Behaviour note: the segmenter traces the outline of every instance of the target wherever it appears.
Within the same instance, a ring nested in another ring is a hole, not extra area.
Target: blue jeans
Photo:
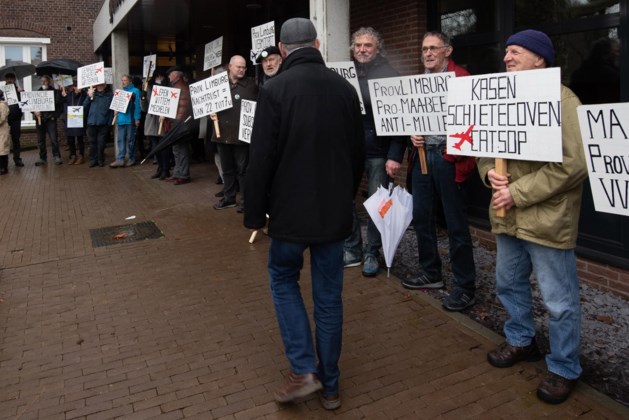
[[[291,370],[297,374],[317,373],[324,387],[324,395],[338,395],[340,373],[338,365],[342,344],[343,310],[342,300],[343,278],[343,243],[315,244],[297,244],[273,239],[270,244],[268,265],[271,291],[286,355],[291,365]],[[306,248],[310,248],[312,293],[313,297],[316,344],[316,354],[319,360],[317,364],[308,315],[303,300],[299,284],[300,272],[303,266],[303,254]]]
[[[368,195],[370,196],[374,194],[379,186],[387,187],[389,179],[386,170],[386,158],[369,158],[365,160],[365,172],[367,177],[368,187]],[[353,226],[351,235],[345,241],[344,246],[344,250],[356,258],[361,258],[363,253],[363,246],[360,224],[355,205],[353,208]],[[380,233],[371,219],[369,219],[367,230],[367,244],[365,254],[373,256],[377,258],[382,244]]]
[[[496,264],[496,279],[497,295],[510,316],[504,326],[506,341],[513,346],[528,346],[535,335],[535,324],[532,311],[532,296],[530,282],[531,271],[535,272],[542,298],[550,316],[549,326],[550,346],[551,353],[546,356],[548,370],[567,379],[577,379],[582,371],[579,360],[580,334],[580,317],[579,286],[576,269],[576,261],[574,249],[565,250],[546,247],[507,235],[501,234],[496,236],[497,247]]]
[[[475,266],[473,254],[473,248],[465,206],[464,196],[460,187],[455,181],[455,165],[443,159],[443,146],[426,146],[426,156],[428,175],[422,175],[418,158],[414,161],[412,171],[413,222],[418,244],[419,264],[428,276],[436,280],[441,277],[442,262],[439,256],[434,211],[434,201],[440,198],[447,226],[447,230],[449,241],[449,252],[452,270],[455,280],[454,287],[471,293],[475,293]]]
[[[117,145],[118,151],[116,160],[120,161],[124,161],[127,154],[127,145],[128,147],[128,161],[135,161],[135,150],[136,132],[136,128],[135,124],[126,124],[124,125],[118,125],[118,132]]]

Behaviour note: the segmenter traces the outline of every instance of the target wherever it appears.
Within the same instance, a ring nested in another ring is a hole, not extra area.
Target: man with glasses
[[[121,79],[123,90],[132,94],[129,104],[125,113],[117,112],[115,114],[117,118],[117,159],[108,166],[112,168],[129,167],[135,165],[136,131],[140,124],[141,113],[140,100],[140,91],[132,84],[130,75],[123,75]],[[125,157],[129,157],[128,158],[125,165]]]
[[[415,148],[424,147],[426,155],[427,174],[422,174],[417,152],[411,159],[412,171],[413,224],[417,236],[420,271],[417,276],[405,280],[401,283],[406,289],[440,288],[444,287],[441,271],[442,265],[438,250],[435,217],[435,200],[440,199],[446,224],[449,241],[449,252],[454,280],[453,292],[443,301],[443,308],[452,311],[460,311],[469,307],[475,303],[475,268],[472,242],[470,234],[461,183],[470,177],[475,168],[474,159],[470,157],[453,157],[446,154],[446,135],[424,135],[418,134],[410,137]],[[455,64],[451,57],[453,49],[449,39],[445,34],[438,32],[429,32],[424,35],[422,45],[422,60],[426,73],[454,72],[457,77],[470,75],[467,70]]]

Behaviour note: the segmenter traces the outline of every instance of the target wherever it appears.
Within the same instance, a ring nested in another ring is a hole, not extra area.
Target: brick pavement
[[[333,413],[324,411],[315,398],[290,406],[277,406],[271,394],[287,370],[267,284],[266,266],[268,239],[262,234],[253,246],[247,243],[250,234],[234,209],[213,211],[216,172],[207,164],[192,165],[193,183],[180,186],[149,179],[153,165],[116,170],[63,165],[35,168],[36,151],[24,152],[26,168],[11,168],[0,181],[0,419],[65,419],[228,418],[232,419],[345,418],[389,419],[398,418],[531,418],[544,417],[629,418],[629,410],[580,383],[572,399],[557,407],[538,402],[534,392],[544,363],[526,364],[507,369],[494,369],[485,362],[485,355],[501,338],[461,315],[446,313],[424,293],[407,293],[394,278],[363,279],[358,268],[346,271],[344,348],[341,363],[342,408]],[[153,220],[163,232],[164,238],[93,249],[89,229],[125,224],[128,216],[136,216],[134,222]],[[306,270],[303,280],[306,295],[309,278]]]

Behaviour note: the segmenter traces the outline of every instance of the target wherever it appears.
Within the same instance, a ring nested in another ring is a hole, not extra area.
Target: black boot
[[[158,166],[157,170],[156,171],[151,177],[151,179],[155,179],[160,178],[160,177],[162,173],[161,167]]]
[[[0,156],[0,175],[4,175],[8,173],[8,164],[9,158],[8,160],[8,155],[2,155],[4,156]]]

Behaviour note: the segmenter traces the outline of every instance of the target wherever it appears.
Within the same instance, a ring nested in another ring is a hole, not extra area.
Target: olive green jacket
[[[509,189],[516,206],[506,212],[506,217],[498,218],[490,202],[489,211],[493,234],[505,234],[534,243],[549,247],[561,249],[571,249],[576,247],[582,191],[582,184],[587,175],[587,170],[576,109],[581,103],[575,94],[568,88],[562,85],[561,94],[562,140],[563,162],[559,163],[513,160],[507,160],[507,171],[510,175]],[[480,175],[486,186],[490,187],[487,176],[488,171],[495,167],[494,158],[479,158],[477,162]]]

